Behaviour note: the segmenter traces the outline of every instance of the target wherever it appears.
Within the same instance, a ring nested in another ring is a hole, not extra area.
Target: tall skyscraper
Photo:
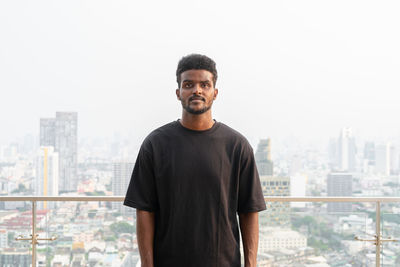
[[[40,118],[40,146],[50,146],[55,147],[55,134],[56,136],[55,129],[56,131],[55,125],[56,119],[54,118]]]
[[[268,139],[261,139],[258,145],[257,150],[255,154],[255,158],[257,167],[259,175],[273,175],[273,163],[271,157],[271,141],[268,137]]]
[[[338,141],[338,160],[339,166],[338,166],[340,171],[351,171],[349,172],[355,171],[356,167],[356,148],[355,139],[352,132],[351,128],[343,128],[341,131]]]
[[[134,166],[134,162],[117,162],[113,163],[113,168],[112,187],[113,195],[120,195],[124,196],[126,194]],[[124,212],[127,210],[126,207],[123,208],[122,204],[118,202],[113,202],[112,206],[114,209],[118,209],[120,211]]]
[[[59,168],[59,160],[58,153],[54,151],[54,148],[50,146],[41,146],[39,150],[37,158],[37,163],[36,170],[37,168],[37,173],[35,181],[35,195],[40,196],[58,196]],[[51,202],[47,203],[39,202],[39,209],[44,208],[55,208],[55,202]]]
[[[328,154],[329,166],[331,170],[336,170],[339,168],[339,164],[338,145],[338,140],[335,138],[331,138],[329,141],[328,150]]]
[[[77,112],[56,112],[56,118],[44,118],[40,119],[40,146],[53,146],[55,151],[58,152],[59,158],[59,191],[75,191],[77,188],[77,118]]]
[[[56,112],[55,135],[55,148],[59,155],[60,186],[60,190],[65,191],[76,191],[78,182],[77,175],[77,112]]]
[[[340,172],[334,172],[327,175],[327,190],[328,196],[341,196],[343,197],[352,196],[352,176],[350,173]],[[351,203],[347,202],[328,202],[328,212],[352,212],[352,207]]]
[[[391,161],[392,163],[391,157],[392,147],[390,143],[389,142],[384,144],[380,144],[376,146],[375,157],[376,155],[375,162],[375,171],[377,174],[384,175],[390,175],[391,169]]]
[[[269,226],[290,227],[290,202],[267,202],[267,210],[264,215],[260,217],[260,224],[263,226]],[[290,177],[261,176],[260,175],[260,180],[264,196],[290,196]]]
[[[375,143],[370,141],[364,144],[364,150],[362,164],[362,171],[365,173],[373,173],[375,170]]]
[[[371,166],[371,165],[374,166],[375,164],[375,143],[373,142],[366,142],[364,148],[364,159],[367,160],[367,164]]]

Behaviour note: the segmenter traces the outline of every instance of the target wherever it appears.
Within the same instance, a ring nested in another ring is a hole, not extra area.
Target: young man
[[[246,267],[256,266],[258,242],[258,212],[266,208],[251,146],[241,134],[223,124],[212,119],[211,107],[218,94],[216,87],[217,72],[214,60],[203,55],[191,54],[181,59],[176,72],[178,87],[175,94],[182,105],[182,118],[161,127],[152,132],[144,141],[139,152],[125,200],[123,204],[137,209],[137,235],[142,267],[161,267],[165,266],[182,267],[235,267],[240,265],[239,229],[237,219],[238,214],[243,242],[245,262]]]

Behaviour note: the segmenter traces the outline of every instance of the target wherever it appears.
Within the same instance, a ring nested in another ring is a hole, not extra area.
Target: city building
[[[373,166],[375,165],[375,143],[373,142],[366,142],[364,146],[364,158],[367,162],[368,165]]]
[[[55,135],[56,127],[55,129],[56,119],[54,118],[40,118],[40,132],[39,141],[40,146],[50,146],[54,147],[55,145]]]
[[[40,146],[53,146],[55,151],[58,152],[59,158],[59,191],[76,191],[77,187],[77,112],[56,112],[56,118],[40,118]]]
[[[340,133],[340,135],[338,141],[338,150],[337,148],[338,155],[338,170],[341,171],[347,171],[352,172],[356,170],[356,148],[355,139],[353,135],[352,130],[351,128],[343,128]]]
[[[0,266],[5,267],[23,267],[30,266],[31,264],[31,257],[30,252],[28,249],[24,248],[16,249],[18,248],[2,248],[4,249],[0,249]]]
[[[133,169],[135,163],[131,162],[114,162],[113,165],[113,170],[112,187],[113,195],[125,195],[129,184]],[[120,203],[116,202],[112,204],[112,208],[116,209],[121,212],[125,213],[129,210],[133,210],[131,208],[125,207]]]
[[[343,197],[352,196],[352,177],[351,173],[339,172],[328,173],[327,180],[327,192],[328,196],[337,196]],[[347,202],[328,202],[328,212],[352,212],[352,204]]]
[[[0,248],[7,248],[8,246],[8,233],[7,229],[0,229]]]
[[[390,143],[388,142],[389,143],[381,144],[377,145],[375,153],[376,157],[375,164],[375,170],[376,174],[381,175],[386,175],[386,176],[390,175],[391,167],[391,151],[392,147]]]
[[[300,233],[296,231],[289,229],[281,229],[276,227],[270,228],[269,227],[260,229],[259,248],[259,253],[263,253],[271,251],[278,251],[284,249],[291,249],[293,248],[298,249],[307,247],[307,237]]]
[[[271,226],[290,227],[290,202],[266,202],[267,209],[265,213],[260,218],[260,224],[263,226]],[[260,175],[260,180],[264,196],[290,196],[290,177],[261,176]]]
[[[399,155],[398,151],[395,146],[392,145],[390,149],[390,173],[391,175],[395,175],[399,174]]]
[[[54,151],[54,148],[50,146],[49,147],[43,146],[39,148],[37,159],[37,165],[36,167],[37,171],[34,186],[35,195],[40,196],[57,196],[59,191],[58,183],[59,181],[59,160],[58,153]],[[39,202],[38,205],[39,208],[47,208],[47,203]],[[54,208],[55,202],[49,202],[50,208]]]
[[[261,139],[258,145],[257,150],[255,154],[255,158],[257,167],[259,175],[273,175],[273,163],[271,157],[271,141],[268,137],[268,139]]]
[[[308,178],[307,175],[298,173],[299,174],[294,175],[290,177],[290,194],[291,196],[300,197],[305,197],[306,195],[306,187]],[[291,202],[291,207],[304,208],[305,206],[305,202]]]
[[[328,154],[329,166],[331,170],[335,170],[338,169],[339,164],[338,147],[338,141],[336,138],[332,138],[329,140],[328,149]]]

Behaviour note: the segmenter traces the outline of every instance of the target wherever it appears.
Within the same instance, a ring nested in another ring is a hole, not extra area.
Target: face
[[[197,115],[202,114],[211,109],[211,107],[213,102],[216,98],[218,93],[218,89],[214,88],[213,78],[213,74],[206,70],[189,70],[181,73],[181,77],[180,88],[176,90],[177,97],[181,102],[183,109],[189,113]]]

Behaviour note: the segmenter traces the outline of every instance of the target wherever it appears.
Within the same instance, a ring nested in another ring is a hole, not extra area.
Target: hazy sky
[[[54,117],[56,111],[78,111],[79,136],[110,136],[115,132],[130,133],[133,140],[140,140],[154,128],[180,117],[181,107],[175,96],[175,71],[178,60],[189,52],[204,53],[216,60],[219,73],[219,96],[214,105],[214,117],[240,131],[253,142],[262,137],[320,140],[339,135],[340,127],[351,126],[356,133],[366,138],[383,137],[400,137],[400,93],[400,1],[394,1],[204,1],[69,1],[0,1],[0,85],[1,93],[0,116],[1,120],[0,143],[6,143],[27,133],[39,134],[39,117]]]

